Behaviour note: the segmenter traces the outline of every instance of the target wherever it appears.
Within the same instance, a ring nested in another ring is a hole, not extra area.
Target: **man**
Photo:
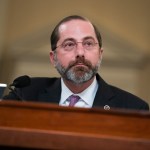
[[[16,88],[15,92],[10,92],[9,95],[5,96],[4,99],[16,99],[29,100],[44,102],[57,103],[60,105],[64,106],[87,107],[85,108],[97,107],[106,109],[117,108],[128,109],[145,110],[149,110],[148,104],[139,98],[127,92],[120,89],[107,84],[97,73],[101,63],[103,51],[102,46],[102,41],[101,36],[96,26],[92,24],[89,20],[80,16],[69,16],[60,21],[53,31],[51,37],[51,46],[52,50],[50,53],[50,60],[61,76],[61,78],[32,78],[30,86],[22,88]]]

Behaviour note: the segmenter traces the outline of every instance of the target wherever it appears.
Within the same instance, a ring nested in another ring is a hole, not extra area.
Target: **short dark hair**
[[[51,44],[51,48],[53,52],[56,48],[57,43],[60,37],[59,36],[59,29],[60,25],[71,20],[75,20],[79,19],[77,20],[89,21],[89,20],[81,16],[75,15],[70,16],[66,17],[59,22],[56,26],[52,32],[50,39]],[[101,35],[97,27],[92,23],[91,24],[93,25],[96,36],[99,43],[99,46],[101,49],[102,45],[102,40]]]

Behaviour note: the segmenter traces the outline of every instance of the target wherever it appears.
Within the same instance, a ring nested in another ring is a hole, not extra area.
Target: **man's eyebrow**
[[[71,41],[75,42],[77,41],[73,38],[66,38],[62,43],[69,41]],[[90,36],[86,36],[88,37],[85,37],[81,40],[86,40],[91,39],[95,41],[94,37]]]
[[[90,36],[86,36],[88,37],[84,37],[83,40],[93,39],[95,41],[94,37]]]
[[[63,43],[67,41],[75,41],[75,39],[73,38],[66,38],[63,42]]]

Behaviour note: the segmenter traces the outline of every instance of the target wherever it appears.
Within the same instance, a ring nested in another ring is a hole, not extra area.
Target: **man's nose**
[[[85,50],[82,44],[82,42],[78,42],[77,44],[76,51],[76,56],[84,56],[85,52]]]

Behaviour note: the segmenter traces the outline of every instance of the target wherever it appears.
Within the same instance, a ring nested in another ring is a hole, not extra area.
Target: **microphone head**
[[[31,81],[29,76],[25,75],[23,76],[21,76],[15,79],[11,85],[11,86],[15,86],[16,88],[20,88],[25,87],[29,85],[30,85],[30,83]]]

